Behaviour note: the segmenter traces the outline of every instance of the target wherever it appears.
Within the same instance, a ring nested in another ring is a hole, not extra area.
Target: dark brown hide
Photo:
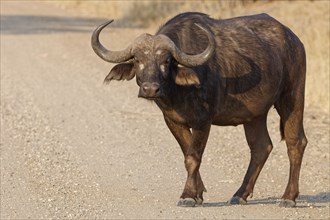
[[[282,24],[266,14],[262,14],[223,20],[215,20],[204,14],[198,13],[184,13],[176,16],[163,25],[154,36],[150,35],[131,51],[134,60],[115,66],[107,77],[105,81],[114,80],[131,79],[135,74],[140,88],[139,96],[154,100],[163,113],[166,124],[178,142],[183,152],[185,158],[184,162],[188,175],[186,183],[178,205],[191,206],[202,203],[205,189],[199,170],[210,129],[212,124],[222,126],[243,124],[247,141],[251,151],[251,160],[242,184],[230,201],[233,204],[239,203],[244,204],[252,192],[258,176],[272,149],[272,143],[268,134],[266,122],[269,109],[274,105],[280,116],[280,127],[282,138],[286,141],[290,163],[289,180],[280,206],[290,207],[295,205],[295,200],[299,193],[299,175],[303,155],[307,142],[304,132],[303,123],[305,81],[306,71],[306,62],[304,46],[293,32]],[[176,58],[168,47],[161,47],[164,38],[169,39],[181,52],[187,55],[203,54],[214,39],[215,47],[205,60],[197,65],[187,65]],[[213,37],[208,36],[211,32]]]

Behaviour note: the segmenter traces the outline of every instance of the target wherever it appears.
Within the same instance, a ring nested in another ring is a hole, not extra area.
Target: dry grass
[[[64,1],[57,3],[62,6],[74,8],[89,16],[94,15],[117,19],[121,25],[128,27],[152,27],[156,28],[168,19],[178,13],[186,11],[199,11],[209,14],[215,18],[224,18],[265,12],[276,18],[281,22],[289,27],[297,34],[304,44],[306,49],[308,66],[307,70],[306,101],[306,106],[319,107],[328,113],[330,109],[329,100],[330,87],[329,86],[329,57],[330,19],[329,15],[330,5],[330,1],[245,1],[241,0],[235,1],[209,1],[205,0],[187,1],[88,1],[77,0],[68,2]]]

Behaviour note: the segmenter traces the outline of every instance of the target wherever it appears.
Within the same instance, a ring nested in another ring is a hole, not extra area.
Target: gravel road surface
[[[66,219],[94,219],[98,218],[117,219],[319,219],[330,219],[329,158],[329,115],[307,105],[305,116],[306,133],[309,140],[302,167],[300,186],[300,195],[296,208],[279,208],[278,203],[287,183],[289,167],[285,143],[281,142],[278,129],[279,119],[275,111],[271,110],[268,120],[269,130],[274,144],[274,148],[257,182],[253,196],[246,205],[228,206],[227,202],[240,185],[249,162],[249,150],[244,137],[242,126],[232,127],[212,127],[200,171],[207,189],[204,207],[188,208],[177,207],[176,203],[183,189],[186,176],[181,150],[164,123],[160,110],[151,102],[137,98],[138,88],[134,80],[127,82],[114,82],[107,86],[102,83],[112,65],[104,62],[93,53],[90,44],[91,31],[108,18],[82,17],[73,11],[55,8],[51,5],[35,1],[1,1],[1,214],[0,219],[39,219],[43,218]],[[124,48],[132,39],[144,32],[152,33],[156,30],[132,29],[115,27],[106,30],[100,39],[109,47],[116,49]]]

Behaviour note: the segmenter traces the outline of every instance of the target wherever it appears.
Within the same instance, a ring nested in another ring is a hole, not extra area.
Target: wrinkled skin
[[[178,203],[179,206],[193,206],[202,204],[205,188],[199,170],[211,125],[227,126],[243,124],[247,142],[251,151],[251,160],[241,186],[230,201],[231,204],[245,204],[248,196],[252,193],[257,178],[273,147],[268,132],[266,122],[269,109],[274,105],[280,116],[280,129],[282,138],[286,141],[290,163],[289,180],[280,206],[287,207],[295,206],[295,200],[299,193],[299,175],[303,155],[307,142],[304,132],[303,121],[306,62],[304,47],[298,38],[287,28],[274,19],[265,14],[222,20],[216,20],[199,13],[183,13],[170,20],[154,35],[143,34],[139,37],[125,55],[125,60],[113,67],[105,81],[118,80],[129,80],[136,76],[137,83],[140,88],[138,96],[155,101],[163,113],[166,124],[179,144],[184,155],[184,162],[188,175],[181,199]],[[174,58],[173,51],[168,49],[163,36],[168,38],[184,53],[190,55],[196,55],[204,53],[202,63],[195,62],[187,64],[186,59]],[[206,53],[205,47],[211,48],[212,39],[215,41],[215,48]],[[212,33],[213,39],[208,36],[207,31]],[[115,62],[112,58],[104,60]],[[202,26],[204,30],[195,24]],[[93,46],[94,50],[99,50]]]

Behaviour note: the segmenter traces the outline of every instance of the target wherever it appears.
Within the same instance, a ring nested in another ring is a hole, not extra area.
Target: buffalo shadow
[[[299,195],[297,199],[296,198],[297,206],[294,208],[312,208],[310,207],[317,208],[324,208],[329,206],[330,204],[330,192],[321,192],[315,195]],[[254,199],[248,200],[247,205],[262,205],[279,204],[282,198],[278,197],[268,197],[270,198],[260,199]],[[204,204],[203,202],[203,207],[214,207],[233,206],[227,202],[205,202]]]

